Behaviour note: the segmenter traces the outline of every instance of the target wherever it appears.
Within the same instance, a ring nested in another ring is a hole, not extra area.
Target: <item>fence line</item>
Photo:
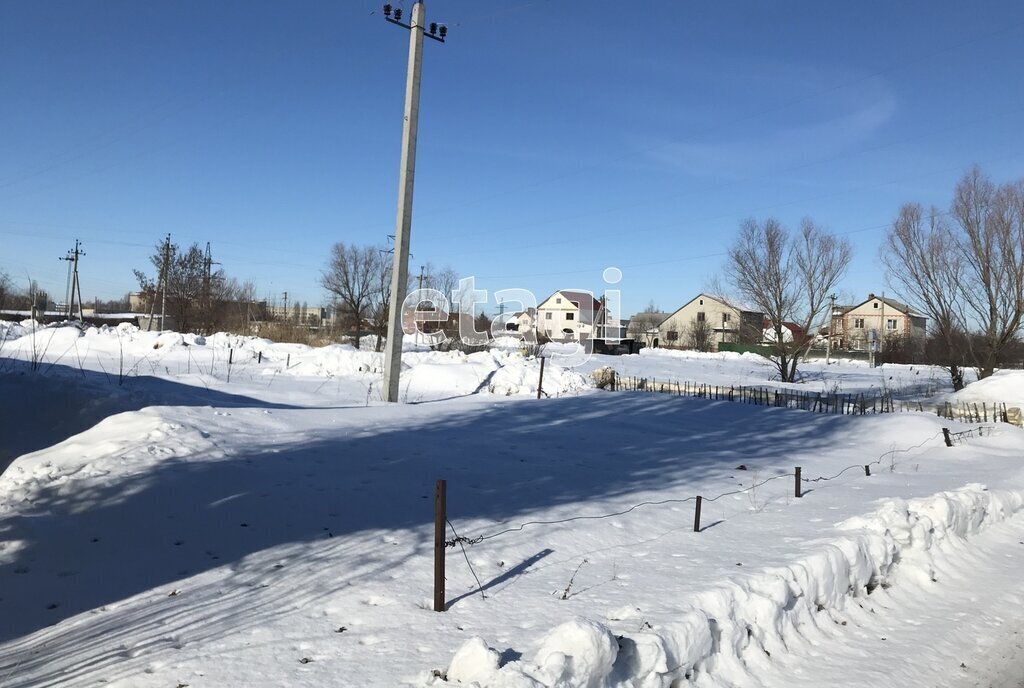
[[[863,464],[848,466],[834,475],[825,476],[821,475],[812,478],[802,477],[800,466],[796,467],[793,473],[780,473],[743,488],[728,490],[709,499],[696,494],[692,497],[640,502],[622,510],[599,514],[586,514],[551,520],[524,521],[518,525],[473,537],[461,536],[446,513],[442,516],[444,524],[452,530],[453,538],[444,540],[435,555],[443,556],[444,550],[459,546],[476,583],[478,591],[483,599],[487,599],[466,548],[508,533],[520,531],[531,525],[554,525],[576,521],[601,519],[624,515],[643,507],[694,502],[693,532],[700,532],[700,512],[701,502],[715,502],[725,497],[750,492],[774,480],[796,478],[796,499],[804,499],[803,483],[816,483],[834,480],[853,470],[863,470],[865,478],[871,476],[871,466],[881,466],[888,457],[891,471],[896,469],[896,455],[909,453],[915,449],[919,449],[942,436],[945,445],[962,444],[976,432],[982,437],[987,429],[990,435],[995,426],[981,426],[950,434],[949,428],[943,428],[930,437],[907,447],[889,449],[876,459]],[[443,595],[444,577],[436,578],[436,566],[435,562],[435,609],[443,612],[446,608]],[[440,605],[437,604],[437,591],[440,587]]]
[[[474,545],[513,532],[519,532],[530,526],[556,525],[584,520],[597,520],[624,515],[644,506],[656,506],[668,504],[680,504],[697,500],[697,494],[689,497],[642,501],[627,508],[613,512],[572,516],[567,518],[550,520],[532,520],[491,533],[473,537],[467,537],[458,535],[445,541],[445,547],[452,548],[458,545]],[[923,447],[943,435],[946,428],[916,444],[905,448],[888,450],[875,459],[867,463],[848,466],[831,476],[801,477],[800,483],[815,483],[831,481],[854,469],[865,470],[866,476],[871,474],[866,468],[873,465],[880,465],[888,457],[895,466],[895,455],[909,452]],[[701,497],[706,502],[713,502],[724,497],[746,493],[772,481],[782,479],[792,479],[794,474],[786,472],[765,479],[746,487],[725,492],[712,497]],[[968,437],[972,436],[973,429],[953,435]]]
[[[804,410],[811,412],[844,415],[865,415],[869,413],[931,412],[933,407],[937,416],[951,420],[962,420],[968,422],[999,422],[1021,424],[1020,409],[1008,408],[1005,402],[944,402],[926,407],[924,402],[896,399],[891,392],[872,395],[812,392],[780,389],[763,386],[758,387],[714,385],[689,381],[659,380],[653,377],[623,376],[612,370],[612,375],[605,387],[613,391],[640,391],[747,404]]]

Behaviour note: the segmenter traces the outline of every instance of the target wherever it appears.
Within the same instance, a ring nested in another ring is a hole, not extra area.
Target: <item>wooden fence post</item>
[[[258,363],[262,363],[262,351],[259,351],[258,354]]]
[[[801,473],[801,467],[795,467],[795,498],[802,498]]]
[[[951,438],[949,428],[942,428],[945,443],[948,448],[953,446]]]
[[[540,369],[538,386],[537,395],[537,399],[541,399],[542,393],[543,380],[544,372],[545,358],[541,356],[540,363]]]
[[[445,554],[446,512],[446,480],[438,479],[435,486],[435,527],[434,550],[434,610],[438,612],[445,612]]]
[[[870,470],[870,465],[865,465],[864,468],[865,472],[865,476],[870,477],[871,473]]]
[[[694,525],[694,532],[700,532],[701,509],[702,505],[702,496],[698,495],[696,498],[695,510]]]

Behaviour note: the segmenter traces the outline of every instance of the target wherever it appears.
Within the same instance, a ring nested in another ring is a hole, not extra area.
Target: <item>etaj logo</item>
[[[514,337],[527,346],[537,346],[539,330],[555,341],[544,347],[544,356],[565,367],[581,365],[592,357],[595,338],[614,345],[621,341],[621,290],[617,288],[605,289],[601,300],[596,299],[591,291],[580,289],[557,291],[544,302],[540,302],[531,290],[520,288],[499,289],[493,293],[494,300],[505,305],[505,310],[492,320],[487,331],[477,331],[475,317],[478,307],[490,303],[489,291],[476,288],[474,276],[460,279],[458,288],[452,291],[450,298],[438,289],[424,288],[411,290],[403,301],[402,312],[403,333],[431,346],[440,346],[452,341],[445,327],[456,314],[459,341],[471,346],[485,346],[498,337]],[[543,324],[559,311],[578,328],[548,333]],[[617,285],[622,279],[622,271],[614,266],[603,270],[602,276],[606,285]],[[523,314],[531,314],[532,321],[525,325],[519,320]],[[575,300],[561,298],[562,293],[576,295]]]

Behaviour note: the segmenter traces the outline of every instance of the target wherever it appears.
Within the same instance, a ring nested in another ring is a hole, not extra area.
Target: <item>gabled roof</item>
[[[872,301],[877,300],[882,302],[888,306],[906,315],[916,317],[925,317],[906,304],[890,298],[869,293],[868,298],[865,300],[847,308],[844,312],[848,312],[860,307]]]
[[[595,298],[591,293],[587,292],[571,290],[560,290],[555,292],[542,302],[542,304],[546,303],[556,296],[560,296],[573,305],[580,311],[578,322],[589,325],[592,325],[602,306],[600,301]]]
[[[536,312],[536,308],[530,307],[524,310],[519,310],[512,313],[510,317],[518,318],[524,315],[532,318],[535,317]]]
[[[601,307],[601,302],[588,292],[569,290],[560,290],[553,293],[541,302],[541,306],[557,296],[560,296],[578,308],[586,307],[589,302],[592,312],[597,313]]]
[[[591,293],[587,292],[577,291],[563,290],[555,293],[561,294],[565,298],[576,305],[580,308],[585,307],[589,302],[592,311],[596,313],[601,307],[600,301],[594,297]]]
[[[656,311],[646,311],[634,314],[628,319],[631,321],[641,319],[661,322],[670,314],[666,312]]]
[[[691,299],[675,311],[663,318],[659,326],[694,302],[701,298],[711,299],[728,308],[730,308],[740,313],[753,313],[759,316],[764,315],[760,312],[755,310],[750,310],[742,304],[738,305],[732,305],[725,297],[709,294],[702,292]]]

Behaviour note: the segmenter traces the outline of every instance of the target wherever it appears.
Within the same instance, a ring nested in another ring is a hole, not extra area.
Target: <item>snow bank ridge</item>
[[[828,612],[839,612],[881,587],[904,583],[925,587],[939,578],[932,556],[944,547],[956,545],[988,525],[1009,519],[1024,507],[1024,492],[991,492],[978,483],[918,500],[890,500],[871,515],[850,519],[837,526],[846,534],[794,564],[728,582],[697,596],[690,611],[674,622],[637,632],[631,619],[630,630],[618,630],[615,617],[603,622],[579,618],[556,627],[542,639],[532,661],[520,660],[500,666],[499,654],[480,638],[472,638],[457,651],[445,675],[448,683],[496,688],[550,688],[632,686],[646,688],[677,688],[694,680],[703,685],[743,685],[751,682],[750,667],[765,662],[821,623],[835,624]]]

